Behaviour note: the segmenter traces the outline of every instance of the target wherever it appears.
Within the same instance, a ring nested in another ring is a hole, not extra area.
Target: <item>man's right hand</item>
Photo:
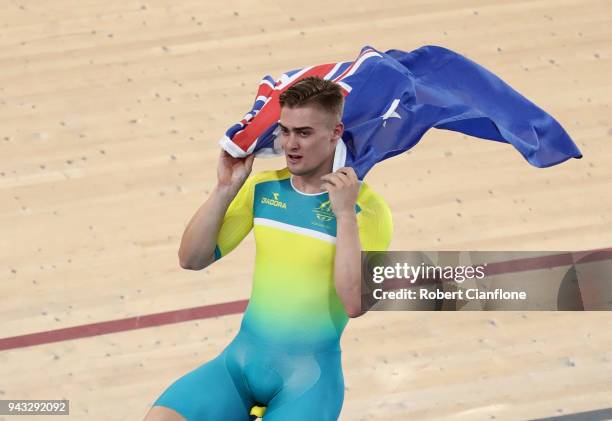
[[[240,189],[251,172],[254,158],[254,154],[251,154],[244,158],[234,158],[226,151],[222,149],[220,154],[217,172],[218,178],[218,186],[224,189],[228,189],[235,193]]]
[[[216,188],[212,191],[205,203],[199,208],[189,222],[183,234],[178,254],[180,266],[185,269],[200,270],[215,261],[215,249],[220,230],[226,213],[230,204],[251,173],[254,157],[254,153],[244,158],[234,158],[224,150],[221,150],[217,171],[218,180]]]

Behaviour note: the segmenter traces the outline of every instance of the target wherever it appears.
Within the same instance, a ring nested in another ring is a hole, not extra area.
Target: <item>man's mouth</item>
[[[302,157],[302,155],[296,154],[287,154],[287,159],[288,157],[289,162],[293,163],[297,163]]]

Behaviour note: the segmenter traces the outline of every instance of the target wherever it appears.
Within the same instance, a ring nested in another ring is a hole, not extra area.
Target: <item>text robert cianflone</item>
[[[481,279],[485,277],[484,269],[487,264],[472,266],[433,266],[422,263],[416,266],[406,263],[396,263],[395,265],[385,266],[375,266],[372,270],[372,281],[376,283],[381,283],[387,279],[405,279],[414,284],[418,280],[453,280],[456,282],[461,283],[468,279]]]
[[[372,293],[374,298],[378,300],[382,299],[385,300],[433,300],[437,299],[458,300],[527,300],[527,293],[524,291],[506,291],[500,288],[490,291],[485,291],[474,288],[464,290],[448,291],[437,290],[431,291],[424,288],[420,288],[416,290],[403,288],[398,290],[386,291],[379,289],[375,289]]]

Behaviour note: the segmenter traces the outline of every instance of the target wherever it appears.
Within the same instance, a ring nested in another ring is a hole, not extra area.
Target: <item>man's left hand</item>
[[[334,172],[320,177],[323,182],[322,187],[328,191],[332,209],[337,218],[345,214],[355,214],[355,205],[358,196],[360,185],[356,174],[353,168],[349,167],[343,167]]]

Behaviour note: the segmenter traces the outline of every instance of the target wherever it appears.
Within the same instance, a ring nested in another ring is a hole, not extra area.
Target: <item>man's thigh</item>
[[[333,352],[322,357],[320,361],[320,375],[317,381],[307,389],[295,392],[291,390],[300,390],[299,385],[294,389],[290,387],[278,395],[269,403],[264,417],[264,421],[282,421],[286,420],[297,421],[334,421],[338,419],[343,404],[344,394],[344,381],[341,364],[341,352]]]
[[[169,408],[178,413],[188,421],[246,421],[254,419],[249,414],[250,407],[248,399],[240,385],[236,385],[227,369],[225,361],[225,355],[221,354],[216,358],[204,364],[181,377],[172,383],[158,398],[153,405]]]

